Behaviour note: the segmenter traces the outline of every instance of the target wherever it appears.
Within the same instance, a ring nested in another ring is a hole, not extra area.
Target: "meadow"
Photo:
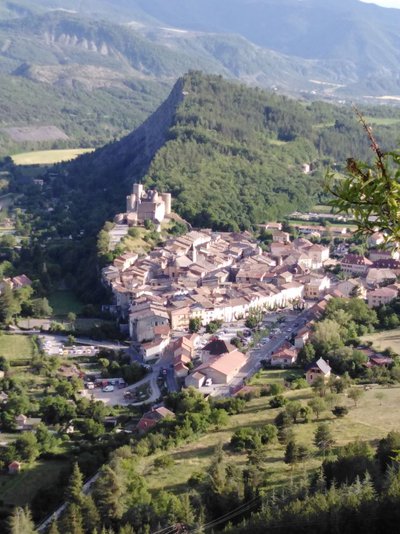
[[[83,154],[88,153],[93,151],[93,149],[88,149],[78,148],[76,149],[71,149],[36,151],[22,153],[13,155],[12,158],[14,163],[19,166],[32,165],[50,165],[66,161],[72,160]]]
[[[395,353],[400,354],[400,328],[395,329],[383,331],[381,332],[377,332],[363,336],[362,339],[363,342],[372,342],[373,347],[378,351],[382,351],[386,349],[392,349]]]
[[[323,460],[313,443],[313,436],[318,424],[323,421],[328,423],[332,430],[337,447],[356,440],[369,441],[373,446],[391,430],[400,430],[400,413],[397,408],[400,401],[400,387],[387,388],[375,387],[364,392],[357,406],[345,395],[341,396],[339,403],[348,407],[349,413],[342,419],[335,418],[329,409],[323,412],[318,422],[313,415],[312,422],[296,424],[294,428],[297,441],[307,446],[309,453],[305,461],[299,464],[293,469],[284,462],[284,453],[285,447],[277,443],[269,446],[265,450],[265,458],[260,467],[268,473],[271,489],[286,484],[289,477],[300,477],[317,469]],[[270,397],[259,397],[248,402],[243,413],[230,417],[227,426],[211,432],[190,443],[174,449],[170,454],[174,464],[161,470],[154,467],[154,460],[161,454],[155,454],[140,460],[139,467],[140,473],[146,476],[150,490],[166,489],[178,493],[183,489],[193,474],[206,472],[211,463],[216,445],[222,444],[226,455],[226,461],[240,467],[245,467],[248,461],[247,453],[237,453],[232,451],[229,444],[233,432],[242,427],[259,427],[273,422],[280,409],[271,409],[268,405]],[[304,404],[314,396],[310,387],[302,390],[290,391],[286,394],[289,400],[298,400]]]
[[[11,360],[22,359],[26,359],[32,357],[32,342],[29,336],[25,335],[11,334],[3,334],[3,332],[0,336],[0,356],[3,356],[7,359]]]

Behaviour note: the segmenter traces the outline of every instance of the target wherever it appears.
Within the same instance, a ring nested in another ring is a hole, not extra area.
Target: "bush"
[[[164,455],[155,459],[154,464],[154,465],[157,469],[161,468],[162,469],[171,467],[174,465],[174,461],[172,457],[168,455]]]
[[[335,406],[333,410],[332,411],[333,415],[334,415],[339,418],[341,418],[348,414],[348,410],[346,407],[342,406]]]
[[[291,382],[291,389],[294,390],[304,389],[308,387],[309,387],[309,385],[305,378],[297,378]]]
[[[278,395],[274,397],[269,401],[270,408],[279,408],[284,406],[287,402],[287,401],[282,395]]]
[[[284,387],[283,385],[278,383],[275,383],[270,385],[270,394],[273,396],[279,395],[283,393],[284,389]]]

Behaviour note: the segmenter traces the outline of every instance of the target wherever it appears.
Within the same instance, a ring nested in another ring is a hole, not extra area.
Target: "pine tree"
[[[28,507],[23,508],[19,507],[14,509],[9,522],[10,528],[10,534],[36,534],[37,532],[35,528],[31,513]]]
[[[57,521],[56,519],[53,519],[50,529],[48,534],[60,534],[59,531]]]
[[[82,492],[83,486],[83,477],[81,472],[77,463],[74,463],[73,470],[69,480],[69,483],[66,492],[66,498],[67,502],[77,504],[78,506],[82,504],[83,496]]]
[[[82,512],[84,528],[86,532],[91,532],[99,527],[101,523],[100,515],[95,505],[93,498],[89,495],[83,497],[82,504],[82,509],[81,507]]]
[[[93,497],[103,522],[108,526],[115,520],[121,518],[125,510],[125,501],[123,497],[126,493],[126,483],[123,471],[116,464],[114,470],[111,465],[107,465],[103,468],[101,473],[94,486]]]
[[[64,513],[62,518],[61,525],[63,531],[69,534],[85,534],[83,526],[83,521],[80,506],[74,503],[69,503]]]

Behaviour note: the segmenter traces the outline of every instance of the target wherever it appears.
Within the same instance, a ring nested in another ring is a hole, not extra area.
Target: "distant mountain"
[[[329,62],[328,71],[322,72],[321,81],[339,83],[345,86],[336,88],[338,93],[356,96],[400,92],[397,73],[400,65],[400,52],[398,32],[400,21],[400,10],[388,9],[354,0],[142,0],[91,0],[83,2],[72,0],[68,2],[68,9],[75,9],[91,16],[104,17],[126,22],[131,20],[158,28],[167,26],[197,32],[240,35],[255,45],[292,57]],[[34,4],[43,7],[67,7],[63,0],[36,0]],[[324,75],[333,76],[329,80]],[[318,86],[313,89],[318,92]]]
[[[151,113],[166,95],[176,78],[194,68],[304,99],[357,100],[380,102],[375,97],[400,94],[400,49],[397,31],[400,21],[400,10],[390,10],[352,0],[154,0],[150,2],[142,0],[68,0],[11,0],[0,4],[0,154],[5,154],[17,148],[7,135],[7,127],[40,124],[54,124],[65,132],[69,140],[54,144],[52,140],[41,146],[100,145],[127,133]],[[19,148],[37,148],[37,144],[26,144]]]

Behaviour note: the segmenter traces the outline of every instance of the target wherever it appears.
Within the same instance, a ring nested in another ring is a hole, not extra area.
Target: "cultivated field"
[[[362,337],[362,341],[366,342],[369,341],[373,343],[373,347],[377,350],[382,351],[386,349],[391,349],[398,354],[400,354],[400,328],[395,329],[366,335]]]
[[[12,156],[13,161],[17,165],[50,165],[74,159],[79,156],[93,151],[93,149],[86,149],[79,148],[75,149],[51,150],[44,151],[28,152],[17,154]]]

